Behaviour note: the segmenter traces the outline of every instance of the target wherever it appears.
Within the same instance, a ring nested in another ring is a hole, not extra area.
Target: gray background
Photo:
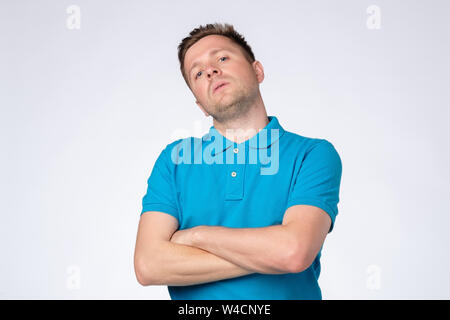
[[[339,210],[335,228],[324,244],[320,280],[324,299],[450,299],[449,218],[448,196],[450,191],[449,114],[449,1],[437,1],[209,1],[2,1],[0,5],[0,134],[1,148],[0,299],[170,299],[165,286],[141,287],[134,276],[133,256],[142,198],[146,191],[147,178],[160,151],[177,137],[204,135],[212,123],[212,119],[204,117],[180,74],[176,51],[178,43],[196,26],[214,22],[229,22],[245,37],[266,72],[261,91],[269,115],[276,115],[285,129],[305,136],[328,139],[339,152],[343,165]],[[81,11],[80,29],[70,29],[66,24],[71,14],[66,11],[70,5],[78,5]],[[373,15],[366,10],[371,5],[379,6],[381,29],[370,29],[366,22]]]

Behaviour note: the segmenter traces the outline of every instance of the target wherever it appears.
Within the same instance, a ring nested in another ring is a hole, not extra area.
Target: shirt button
[[[237,174],[234,170],[232,173],[231,171],[231,176],[234,177],[236,177]]]
[[[237,154],[239,151],[239,149],[238,148],[234,148],[233,152]]]

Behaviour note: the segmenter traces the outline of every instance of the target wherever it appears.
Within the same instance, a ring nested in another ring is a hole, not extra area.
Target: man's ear
[[[196,103],[205,115],[207,118],[209,115],[209,113],[205,111],[205,110],[202,106],[197,100]]]
[[[255,60],[252,65],[253,68],[255,72],[258,83],[262,83],[264,79],[264,69],[262,65],[259,61]]]

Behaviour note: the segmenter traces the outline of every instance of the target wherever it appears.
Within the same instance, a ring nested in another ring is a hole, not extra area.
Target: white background
[[[249,43],[265,70],[265,79],[260,88],[269,115],[275,115],[286,130],[305,136],[328,139],[339,152],[343,165],[339,210],[335,228],[327,238],[323,251],[320,281],[324,299],[450,299],[449,214],[450,171],[449,130],[449,2],[445,1],[200,1],[0,1],[0,141],[1,145],[0,295],[0,299],[169,299],[167,287],[141,287],[136,280],[133,267],[133,256],[142,198],[146,192],[148,176],[160,151],[179,136],[203,136],[212,124],[212,118],[205,118],[181,76],[177,56],[177,45],[194,28],[207,23],[224,22],[233,24]],[[80,29],[70,29],[71,14],[66,11],[73,4],[81,10]],[[375,4],[381,12],[378,18],[366,9]]]

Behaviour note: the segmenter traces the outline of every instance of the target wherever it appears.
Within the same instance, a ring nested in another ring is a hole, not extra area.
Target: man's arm
[[[296,245],[295,239],[286,227],[282,225],[274,225],[272,226],[257,228],[232,228],[217,226],[200,226],[189,229],[181,230],[176,232],[172,239],[175,243],[187,245],[203,249],[227,260],[243,268],[266,274],[279,274],[292,272],[290,268],[290,262],[293,258],[294,250]]]
[[[259,228],[231,228],[216,226],[201,226],[176,232],[174,236],[176,242],[200,248],[212,253],[246,269],[255,270],[260,273],[295,273],[303,271],[309,267],[318,253],[324,241],[331,224],[331,220],[327,213],[318,207],[306,205],[296,205],[289,208],[285,213],[282,225],[277,225]]]
[[[134,259],[134,263],[135,271],[138,282],[142,285],[162,285],[181,286],[198,284],[243,276],[255,272],[241,267],[213,254],[198,248],[191,247],[170,242],[171,238],[178,226],[178,221],[171,215],[159,212],[151,212],[142,214],[139,224]]]

